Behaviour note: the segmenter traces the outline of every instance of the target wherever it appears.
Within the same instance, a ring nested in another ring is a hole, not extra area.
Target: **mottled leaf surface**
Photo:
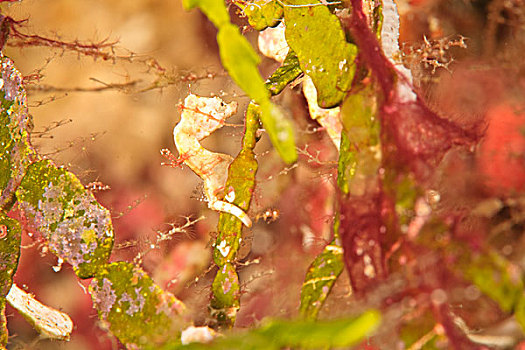
[[[268,78],[266,82],[266,86],[272,95],[276,95],[280,93],[287,85],[298,77],[302,73],[297,56],[291,49],[289,51],[282,65]]]
[[[329,294],[334,284],[344,268],[343,255],[343,249],[335,240],[325,247],[321,254],[318,255],[312,263],[307,272],[301,291],[301,300],[300,311],[301,315],[307,319],[315,319]]]
[[[286,26],[286,39],[290,47],[298,56],[302,71],[311,77],[318,93],[318,105],[323,108],[330,108],[339,104],[348,90],[352,81],[355,69],[354,60],[357,53],[357,48],[346,41],[344,32],[338,18],[325,6],[318,6],[319,1],[303,0],[287,0],[284,9],[284,15]]]
[[[13,199],[14,192],[22,179],[25,169],[30,162],[29,157],[31,150],[28,141],[28,131],[31,124],[31,120],[27,110],[26,93],[22,85],[23,79],[21,75],[14,66],[11,60],[0,53],[0,63],[1,67],[0,78],[0,189],[2,192],[0,198],[0,208],[8,205]]]
[[[116,262],[108,265],[100,270],[97,275],[92,281],[89,288],[95,306],[98,311],[100,319],[108,323],[111,331],[129,349],[153,348],[168,341],[172,341],[180,336],[180,331],[186,323],[182,316],[185,312],[185,306],[170,293],[164,291],[154,283],[152,279],[143,271],[135,265],[125,262]]]
[[[255,1],[246,3],[235,3],[242,8],[248,19],[250,25],[255,29],[259,31],[263,30],[268,27],[273,27],[279,24],[280,20],[283,15],[283,9],[281,5],[276,1],[260,0]]]
[[[0,282],[1,280],[0,289],[0,294],[3,298],[7,295],[11,287],[12,282],[12,278],[17,268],[20,251],[21,237],[21,230],[20,225],[17,220],[10,218],[0,211]]]
[[[213,297],[211,303],[212,311],[221,325],[232,326],[235,320],[236,314],[240,304],[240,288],[237,273],[231,263],[235,260],[242,238],[242,222],[233,215],[221,212],[218,225],[218,232],[216,241],[214,245],[213,258],[219,269],[212,286]],[[233,198],[232,203],[245,211],[249,209],[255,186],[255,178],[258,167],[254,151],[257,139],[256,133],[260,125],[259,121],[260,113],[258,106],[252,103],[248,107],[246,114],[244,135],[242,149],[229,167],[228,178],[224,191]]]
[[[65,261],[71,264],[80,278],[88,278],[94,276],[99,268],[107,264],[113,244],[114,237],[110,214],[108,210],[101,206],[90,192],[86,190],[75,175],[62,168],[58,168],[50,160],[44,160],[31,164],[16,193],[20,208],[30,224],[47,240],[47,244],[54,253]]]
[[[219,270],[213,282],[212,287],[213,296],[210,302],[210,308],[211,314],[217,321],[221,327],[231,328],[234,324],[240,307],[240,287],[238,275],[234,266],[230,263],[225,263]]]
[[[346,194],[361,195],[368,191],[371,186],[375,183],[379,167],[380,169],[382,159],[379,139],[380,131],[380,124],[377,118],[377,111],[375,93],[371,84],[361,90],[347,97],[341,107],[341,115],[343,126],[343,133],[339,164],[338,187]]]
[[[260,113],[259,107],[252,102],[247,109],[245,123],[245,131],[243,139],[243,145],[240,152],[230,165],[228,172],[228,178],[225,188],[225,193],[233,197],[232,203],[240,208],[244,211],[248,211],[251,201],[255,186],[255,178],[258,167],[258,164],[253,150],[256,143],[256,133],[260,125],[259,121]],[[241,221],[231,214],[221,212],[218,225],[218,232],[213,257],[215,262],[219,267],[234,260],[240,244],[242,225]]]

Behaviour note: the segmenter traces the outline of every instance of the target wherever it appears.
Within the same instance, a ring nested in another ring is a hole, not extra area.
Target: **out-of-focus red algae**
[[[408,165],[408,170],[413,171],[421,180],[429,175],[428,169],[425,169],[424,165],[433,165],[443,157],[444,153],[454,145],[474,144],[480,136],[475,127],[463,128],[449,120],[442,118],[428,108],[419,96],[416,101],[401,101],[396,90],[396,82],[407,84],[405,77],[398,73],[390,61],[385,57],[375,36],[368,26],[366,18],[363,12],[361,0],[352,0],[352,15],[346,23],[359,47],[361,62],[369,68],[380,87],[382,94],[382,99],[380,111],[384,157],[396,159],[398,166]]]
[[[481,174],[485,189],[490,194],[503,197],[517,192],[521,192],[525,190],[525,106],[513,106],[509,102],[493,107],[487,111],[487,119],[489,124],[486,134],[479,151],[477,162],[477,167]]]
[[[381,94],[379,112],[381,127],[382,161],[388,168],[400,173],[412,173],[417,181],[422,182],[429,179],[435,168],[446,152],[456,145],[474,145],[480,137],[478,125],[460,125],[450,120],[441,117],[430,109],[420,97],[408,99],[398,95],[398,84],[406,84],[407,88],[411,88],[407,78],[397,71],[393,65],[384,55],[375,34],[370,29],[362,9],[362,0],[351,0],[352,8],[352,15],[345,23],[360,50],[358,62],[369,69],[378,85]],[[387,227],[393,227],[388,223],[396,220],[393,209],[386,214],[382,208],[393,208],[392,200],[386,197],[381,188],[381,180],[378,173],[378,188],[369,190],[363,197],[347,196],[340,195],[341,220],[340,231],[343,243],[345,262],[355,292],[362,291],[387,276],[384,248],[385,242],[394,232],[385,232]]]
[[[340,210],[341,214],[340,232],[342,233],[342,242],[344,250],[344,258],[353,289],[357,292],[364,290],[375,281],[383,279],[386,275],[386,270],[381,241],[381,228],[383,224],[381,212],[381,196],[377,195],[368,196],[366,195],[362,197],[351,197],[342,201]]]

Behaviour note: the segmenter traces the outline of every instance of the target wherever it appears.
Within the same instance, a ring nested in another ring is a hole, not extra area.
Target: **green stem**
[[[228,328],[233,326],[240,303],[240,288],[237,274],[233,265],[242,240],[241,234],[243,225],[241,221],[231,214],[221,212],[219,220],[217,237],[214,247],[213,258],[219,269],[212,286],[213,295],[210,305],[211,313],[217,320],[219,326]],[[253,149],[257,141],[257,131],[260,125],[259,118],[261,113],[258,105],[251,103],[248,108],[246,114],[245,131],[241,150],[230,166],[228,178],[225,189],[225,193],[234,195],[232,203],[246,212],[249,208],[255,185],[255,177],[258,166]]]

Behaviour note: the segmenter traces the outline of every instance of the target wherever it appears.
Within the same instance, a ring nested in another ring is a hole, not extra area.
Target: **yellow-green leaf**
[[[330,108],[339,104],[348,90],[352,81],[355,70],[354,60],[357,53],[357,47],[347,42],[339,19],[325,6],[315,0],[286,0],[284,10],[284,15],[286,26],[286,39],[290,47],[298,56],[302,71],[311,77],[318,93],[318,105],[323,108]]]

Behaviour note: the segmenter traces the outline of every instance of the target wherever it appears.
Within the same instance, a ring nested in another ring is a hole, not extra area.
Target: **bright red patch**
[[[484,184],[489,192],[493,195],[504,196],[525,190],[525,109],[518,110],[509,105],[500,105],[490,109],[487,113],[487,119],[489,123],[483,143],[481,144],[478,161],[478,168],[483,178]]]

